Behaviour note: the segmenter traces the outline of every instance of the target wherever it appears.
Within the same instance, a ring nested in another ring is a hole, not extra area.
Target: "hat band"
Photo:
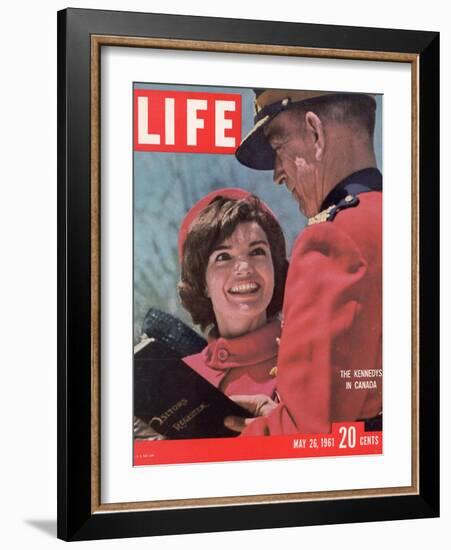
[[[254,124],[256,124],[265,117],[270,117],[272,118],[290,106],[298,103],[302,103],[302,101],[294,102],[289,98],[285,98],[281,100],[270,104],[266,106],[261,108],[256,114],[254,118]]]

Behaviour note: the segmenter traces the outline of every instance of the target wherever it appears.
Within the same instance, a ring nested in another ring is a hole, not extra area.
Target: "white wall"
[[[51,0],[45,3],[31,1],[4,4],[2,8],[0,112],[1,176],[0,210],[1,260],[0,277],[1,391],[0,395],[2,442],[0,457],[0,512],[2,548],[50,549],[62,543],[56,540],[56,329],[56,10],[66,7],[65,3]],[[450,97],[451,31],[444,3],[438,1],[398,3],[386,0],[371,4],[359,0],[269,3],[231,0],[225,2],[173,0],[147,2],[110,0],[94,2],[71,1],[71,7],[81,7],[280,20],[319,23],[433,30],[442,32],[442,98]],[[102,542],[98,544],[119,548],[152,546],[157,549],[228,547],[246,548],[250,545],[263,548],[281,547],[356,548],[377,549],[398,544],[415,549],[423,549],[433,542],[439,548],[444,546],[438,540],[450,537],[448,528],[451,517],[450,492],[450,405],[442,400],[442,519],[429,520],[213,534]],[[450,204],[449,132],[450,112],[449,103],[442,102],[442,210],[445,217],[445,205]],[[444,284],[441,293],[443,354],[442,389],[450,386],[449,363],[450,359],[449,328],[450,288]],[[451,281],[449,255],[450,219],[442,221],[442,281]]]

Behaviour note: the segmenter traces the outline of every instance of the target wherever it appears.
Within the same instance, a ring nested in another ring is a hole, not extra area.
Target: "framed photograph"
[[[439,515],[438,205],[439,81],[439,34],[431,32],[70,9],[58,12],[58,198],[59,204],[58,537],[76,540],[431,517]]]

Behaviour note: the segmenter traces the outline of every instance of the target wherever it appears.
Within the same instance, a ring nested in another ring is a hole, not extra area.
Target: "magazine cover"
[[[331,91],[254,89],[135,83],[133,91],[134,305],[133,441],[135,466],[185,463],[382,454],[382,96]]]

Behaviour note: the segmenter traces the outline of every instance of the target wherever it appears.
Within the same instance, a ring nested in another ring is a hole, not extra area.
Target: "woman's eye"
[[[256,247],[258,248],[253,249],[250,253],[251,256],[266,255],[266,251],[265,249],[261,247]]]
[[[218,254],[215,259],[215,262],[221,262],[225,261],[230,260],[231,257],[229,253],[225,252],[221,252],[223,253]]]

